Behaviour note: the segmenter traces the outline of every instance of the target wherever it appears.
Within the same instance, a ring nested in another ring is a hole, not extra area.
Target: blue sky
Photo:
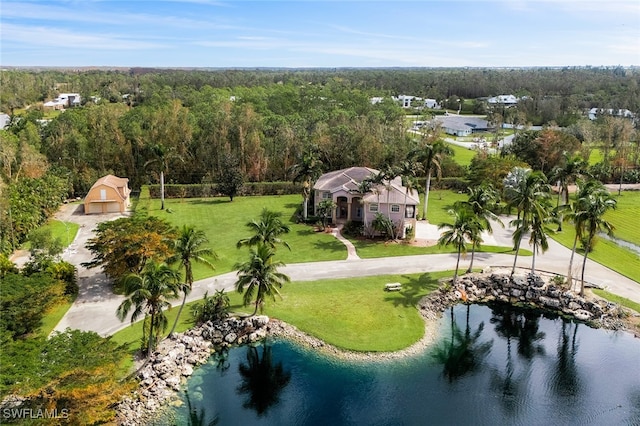
[[[416,1],[229,1],[197,0],[163,1],[137,0],[71,0],[15,1],[0,0],[1,66],[113,66],[182,67],[477,67],[640,65],[640,0],[579,0],[533,1],[521,0],[489,1],[480,0]]]

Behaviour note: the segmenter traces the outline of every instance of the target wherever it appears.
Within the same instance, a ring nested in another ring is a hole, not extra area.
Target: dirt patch
[[[428,239],[415,239],[412,241],[407,243],[408,245],[418,247],[427,247],[434,246],[438,244],[438,240]]]

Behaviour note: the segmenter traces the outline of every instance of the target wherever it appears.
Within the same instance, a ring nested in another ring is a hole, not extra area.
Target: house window
[[[356,210],[356,218],[361,218],[362,216],[362,210],[359,206]]]
[[[415,216],[415,206],[411,205],[407,206],[406,205],[405,216],[407,218],[414,218]]]
[[[327,191],[323,191],[325,192],[322,192],[322,199],[330,199],[331,197],[331,193]]]
[[[106,193],[106,189],[100,189],[100,200],[106,200],[107,198]]]
[[[372,212],[378,212],[378,205],[377,203],[373,203],[369,205],[369,211]]]
[[[394,205],[391,205],[391,211],[392,213],[396,213],[400,212],[400,206],[396,204],[392,204]]]

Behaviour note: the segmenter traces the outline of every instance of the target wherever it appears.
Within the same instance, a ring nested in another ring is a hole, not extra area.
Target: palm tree
[[[400,176],[402,181],[402,185],[406,188],[405,190],[404,203],[402,211],[403,213],[403,220],[406,216],[407,199],[410,192],[417,191],[418,187],[418,183],[417,176],[421,169],[421,165],[418,163],[409,159],[407,159],[400,164],[397,171],[398,176]],[[404,220],[401,227],[404,228]]]
[[[460,257],[462,253],[466,253],[466,240],[472,237],[477,225],[477,221],[469,210],[464,206],[457,205],[451,210],[449,210],[449,214],[453,215],[454,219],[453,224],[447,223],[442,223],[438,225],[438,229],[448,228],[448,230],[442,233],[437,243],[442,246],[451,245],[455,245],[457,252],[457,261],[453,281],[454,286],[457,281]]]
[[[367,207],[364,202],[364,196],[371,191],[371,180],[367,178],[358,184],[357,191],[361,196],[361,203],[363,207],[363,231],[366,236],[369,236],[367,231],[368,227],[367,218]]]
[[[271,296],[275,301],[275,295],[279,295],[278,288],[281,288],[283,283],[290,281],[289,277],[282,273],[278,272],[278,268],[285,265],[280,261],[274,261],[275,250],[271,246],[261,243],[257,247],[250,250],[250,259],[246,262],[234,265],[237,270],[238,279],[235,284],[236,288],[239,293],[244,293],[243,298],[245,307],[250,304],[255,294],[255,309],[252,315],[256,314],[259,307],[263,304],[265,296]]]
[[[254,232],[253,236],[239,240],[236,245],[238,249],[243,246],[256,246],[262,244],[267,245],[274,249],[277,244],[282,244],[290,250],[289,244],[278,237],[283,234],[290,232],[290,227],[281,220],[282,213],[273,211],[264,208],[261,212],[259,220],[252,220],[245,225]]]
[[[566,215],[566,219],[573,222],[575,235],[570,258],[567,276],[566,280],[567,284],[573,287],[573,262],[577,247],[578,240],[582,240],[584,232],[585,216],[586,209],[585,205],[588,201],[592,193],[606,191],[606,189],[600,181],[593,179],[586,181],[578,181],[574,202],[572,203],[570,212]]]
[[[169,160],[174,159],[184,160],[175,152],[175,149],[166,147],[166,146],[159,144],[155,144],[151,146],[151,150],[153,154],[156,158],[148,161],[144,164],[144,168],[145,167],[150,164],[155,163],[159,163],[160,167],[160,173],[159,173],[161,192],[161,210],[164,210],[165,205],[164,201],[165,197],[164,186],[164,175],[168,168]]]
[[[435,172],[437,178],[440,179],[441,175],[441,167],[442,159],[447,155],[453,155],[452,149],[443,141],[439,139],[430,143],[426,143],[422,146],[412,152],[411,156],[421,163],[422,163],[424,172],[426,173],[425,196],[425,202],[423,212],[423,219],[427,220],[428,201],[432,174]]]
[[[306,222],[308,215],[308,204],[313,183],[320,175],[322,172],[322,162],[319,157],[317,149],[312,148],[302,155],[299,162],[291,167],[293,174],[293,183],[301,182],[303,186],[302,197],[303,195],[303,217]]]
[[[533,250],[531,274],[535,274],[535,267],[536,255],[539,248],[544,254],[549,248],[547,237],[547,233],[551,231],[546,225],[551,218],[548,212],[548,208],[544,208],[539,210],[534,210],[530,226],[530,235],[529,244],[533,246]]]
[[[124,281],[125,294],[126,298],[118,307],[116,313],[118,318],[122,321],[126,318],[132,307],[134,308],[131,318],[132,324],[143,314],[150,317],[147,350],[147,356],[150,357],[152,350],[159,339],[160,334],[166,330],[168,320],[164,313],[164,308],[169,308],[171,304],[168,299],[179,297],[180,285],[179,286],[180,276],[179,272],[171,268],[167,264],[149,261],[140,274],[132,274],[126,277]]]
[[[179,261],[185,272],[185,288],[183,292],[183,299],[174,323],[169,335],[173,334],[185,304],[187,295],[190,293],[194,282],[192,267],[192,262],[200,263],[212,269],[216,269],[213,265],[205,256],[210,256],[217,260],[217,254],[212,250],[202,246],[209,242],[205,233],[201,230],[197,230],[191,226],[184,225],[181,229],[178,237],[174,242],[175,255],[168,259],[169,264]]]
[[[531,230],[534,216],[540,218],[540,221],[549,216],[548,205],[548,200],[550,196],[550,187],[546,182],[546,177],[539,171],[533,171],[526,169],[525,171],[510,189],[509,200],[509,206],[515,206],[518,211],[518,218],[510,223],[517,228],[513,235],[515,255],[511,276],[515,271],[519,250],[523,236]]]
[[[472,249],[471,262],[467,273],[472,272],[475,251],[476,247],[482,242],[480,235],[482,231],[486,231],[492,233],[492,229],[491,220],[497,221],[500,226],[504,228],[504,225],[497,215],[493,213],[492,208],[494,208],[499,201],[499,194],[491,184],[484,184],[480,186],[468,188],[468,200],[460,203],[464,205],[473,212],[479,223],[478,236],[471,239],[472,245]]]
[[[581,204],[583,209],[579,216],[579,220],[582,224],[583,230],[584,255],[581,276],[581,288],[580,295],[584,297],[584,277],[587,258],[595,239],[597,233],[605,231],[607,235],[612,236],[615,228],[610,222],[606,221],[603,217],[608,210],[616,208],[617,201],[610,195],[609,191],[605,189],[592,192]]]
[[[558,197],[556,203],[556,207],[560,216],[558,231],[562,231],[562,209],[559,209],[560,198],[563,198],[563,205],[569,205],[569,198],[568,185],[576,181],[577,178],[586,174],[588,163],[581,155],[577,154],[571,156],[566,151],[562,154],[564,159],[563,164],[554,168],[551,173],[551,180],[559,183]]]
[[[566,152],[563,152],[563,164],[552,169],[551,180],[559,182],[559,187],[558,200],[563,198],[563,204],[569,204],[569,198],[568,185],[575,182],[577,178],[586,174],[588,163],[580,154],[570,155]]]
[[[389,229],[391,240],[396,238],[395,232],[395,228],[392,221],[391,216],[391,210],[390,197],[392,189],[393,189],[392,182],[398,175],[398,170],[392,166],[386,165],[381,170],[378,175],[381,181],[384,186],[386,191],[386,195],[387,217],[390,225]]]

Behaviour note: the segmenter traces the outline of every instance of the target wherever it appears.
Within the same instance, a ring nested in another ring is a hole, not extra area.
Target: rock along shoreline
[[[425,323],[425,332],[421,339],[408,348],[393,352],[356,352],[338,348],[305,333],[290,324],[263,316],[257,316],[241,318],[232,317],[216,322],[210,321],[161,342],[147,363],[137,373],[139,388],[131,395],[120,402],[116,408],[116,421],[118,425],[131,426],[148,423],[159,416],[176,398],[178,392],[197,366],[206,363],[210,356],[219,349],[232,346],[255,343],[264,340],[267,336],[288,339],[316,352],[350,362],[384,362],[413,356],[423,353],[428,346],[437,340],[437,325],[446,309],[459,303],[486,303],[499,302],[546,310],[583,321],[593,327],[617,330],[626,328],[625,317],[630,314],[616,304],[597,298],[583,298],[552,283],[551,276],[544,277],[532,274],[511,276],[508,272],[486,270],[481,273],[474,273],[461,276],[454,288],[450,280],[443,280],[440,288],[419,300],[418,310]]]

